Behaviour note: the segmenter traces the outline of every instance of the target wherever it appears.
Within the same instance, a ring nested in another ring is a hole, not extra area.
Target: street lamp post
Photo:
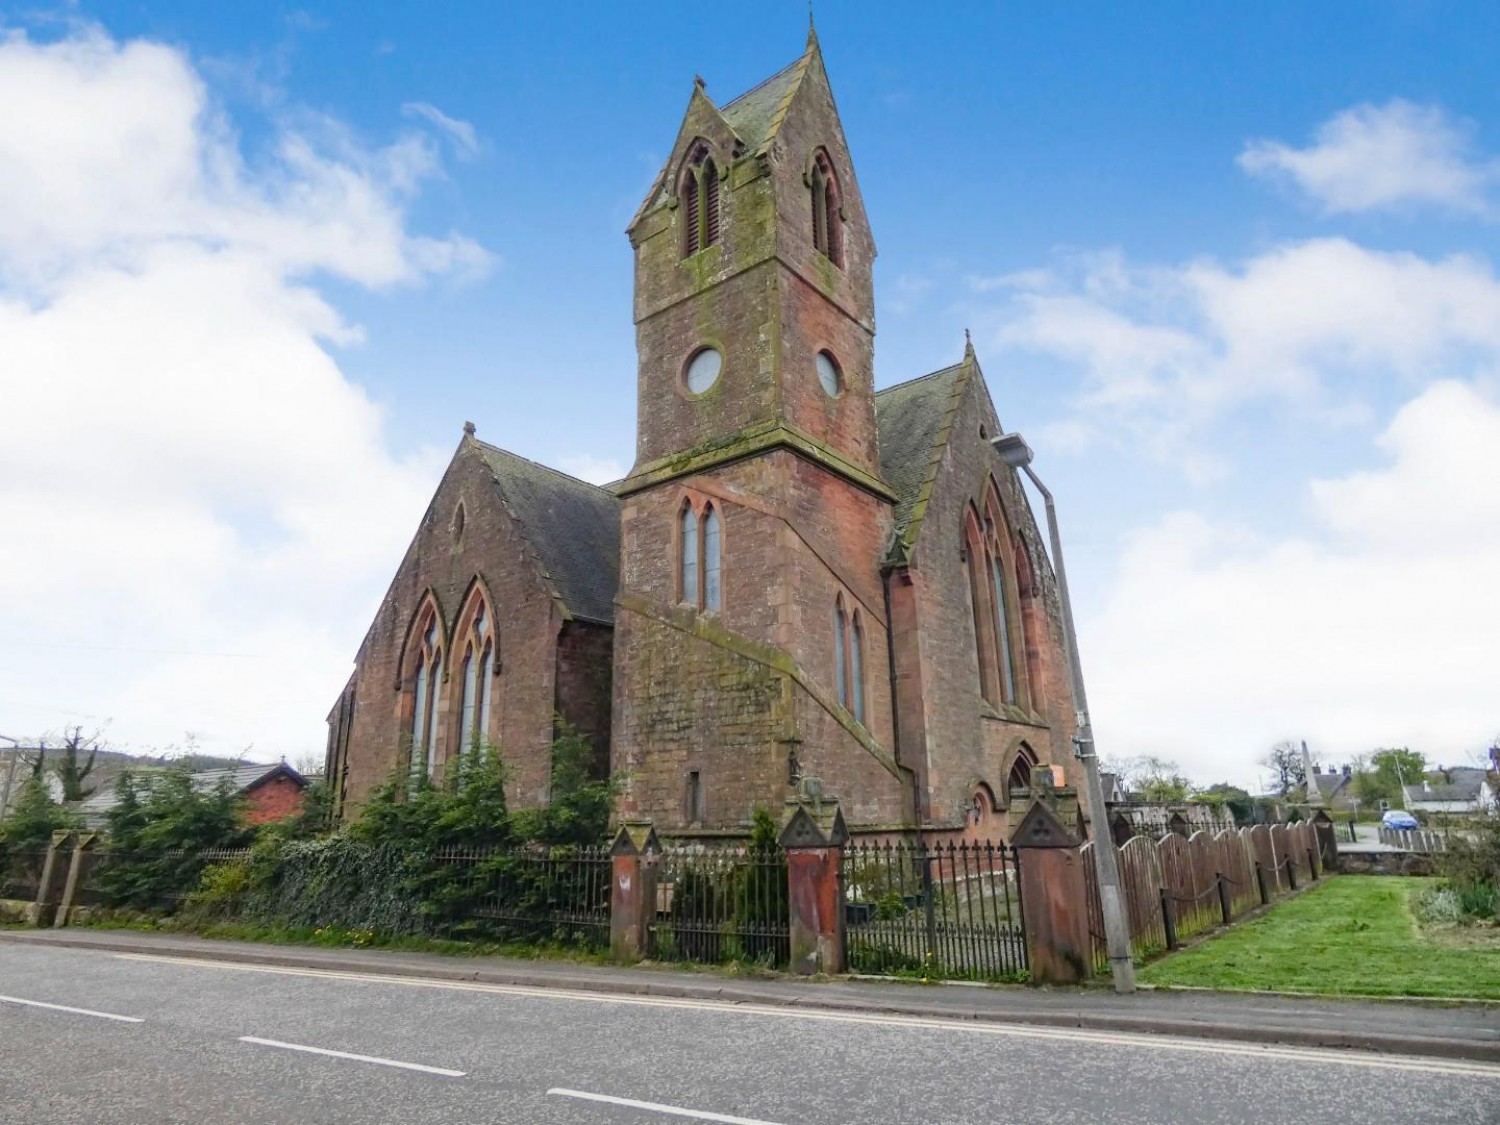
[[[1135,978],[1127,916],[1122,895],[1116,846],[1105,819],[1105,799],[1093,738],[1053,496],[1031,467],[1032,451],[1019,433],[1008,433],[992,439],[992,445],[1009,466],[1023,470],[1044,498],[1053,562],[1058,587],[1077,718],[1077,732],[1074,737],[1075,755],[1083,768],[1094,827],[1093,852],[1110,964],[1117,993],[1135,992]]]

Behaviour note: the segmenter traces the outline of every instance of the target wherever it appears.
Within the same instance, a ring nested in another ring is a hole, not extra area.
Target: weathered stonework
[[[919,824],[951,835],[1007,836],[1028,765],[1050,769],[1055,788],[1071,785],[1073,710],[1055,580],[1020,483],[988,444],[1002,429],[972,348],[955,367],[874,392],[874,239],[815,37],[797,62],[722,108],[695,86],[670,156],[628,229],[635,256],[638,428],[634,468],[608,495],[465,436],[359,653],[356,672],[330,715],[329,766],[349,810],[408,758],[415,696],[410,653],[423,605],[436,604],[445,630],[458,630],[477,581],[488,594],[500,645],[490,737],[510,765],[515,805],[545,801],[555,715],[583,730],[622,783],[621,820],[650,819],[663,834],[742,834],[757,807],[778,810],[806,776],[836,793],[851,832],[895,833]],[[985,701],[965,548],[965,513],[992,495],[1007,537],[1021,689],[1007,705]],[[720,519],[722,604],[683,596],[681,535],[684,506]],[[438,769],[459,746],[456,640],[449,638],[439,708]],[[839,698],[835,607],[849,638],[858,627],[862,699]],[[707,346],[723,356],[717,382],[695,394],[684,380],[690,358]],[[687,218],[710,182],[719,203],[715,231]],[[836,360],[840,384],[830,395],[817,376],[820,352]],[[832,182],[838,197],[814,216],[814,186]]]

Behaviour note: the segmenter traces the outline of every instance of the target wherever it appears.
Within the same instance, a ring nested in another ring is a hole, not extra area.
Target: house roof
[[[620,500],[607,490],[475,439],[477,445],[498,487],[503,502],[514,517],[567,612],[575,618],[612,624],[619,577],[620,535]]]
[[[226,778],[233,793],[243,793],[280,774],[290,777],[300,786],[308,784],[307,779],[285,762],[271,763],[247,763],[231,768],[209,770],[193,773],[191,778],[194,788],[201,792],[212,792]],[[88,823],[100,822],[118,802],[117,789],[112,785],[96,792],[77,806]],[[133,778],[147,788],[168,771],[162,769],[151,769],[139,772],[130,771]]]
[[[952,417],[962,397],[971,358],[968,353],[961,363],[877,392],[875,402],[882,477],[899,496],[894,512],[895,554],[902,555],[914,543],[951,426]]]
[[[1447,780],[1440,774],[1429,776],[1419,785],[1407,785],[1402,788],[1407,805],[1437,802],[1474,804],[1481,799],[1484,775],[1482,770],[1455,769],[1449,771]]]

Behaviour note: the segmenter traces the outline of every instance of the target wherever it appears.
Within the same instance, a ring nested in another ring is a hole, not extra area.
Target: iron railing
[[[654,960],[708,963],[751,962],[770,967],[786,966],[790,953],[786,852],[778,848],[688,845],[668,848],[658,857],[656,871],[656,912],[650,928],[649,956]]]
[[[989,842],[929,845],[904,841],[872,844],[851,843],[844,849],[841,875],[846,916],[846,963],[851,971],[876,974],[904,973],[957,979],[1002,980],[1021,978],[1028,966],[1016,852],[1003,844]]]

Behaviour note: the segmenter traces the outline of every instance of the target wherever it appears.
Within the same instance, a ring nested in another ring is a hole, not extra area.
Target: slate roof
[[[620,537],[620,501],[612,492],[475,439],[477,445],[498,487],[503,501],[515,519],[567,611],[575,618],[612,624],[619,579]]]
[[[221,780],[228,778],[231,792],[243,793],[278,773],[285,773],[300,784],[306,785],[308,780],[285,762],[272,763],[246,763],[237,767],[196,772],[191,775],[194,788],[203,793],[215,791]],[[116,788],[112,785],[93,794],[77,806],[86,823],[92,826],[102,824],[106,815],[118,802]],[[141,788],[149,789],[154,780],[166,772],[163,768],[131,772],[135,780]]]
[[[1409,785],[1402,787],[1407,805],[1431,802],[1452,802],[1473,804],[1479,802],[1483,795],[1484,771],[1475,769],[1457,768],[1447,771],[1448,777],[1445,781],[1442,773],[1428,775],[1420,785]]]
[[[934,477],[946,439],[956,391],[969,363],[967,358],[958,364],[880,391],[874,396],[882,477],[899,496],[894,512],[896,544],[912,542],[921,514],[917,509],[924,491]]]
[[[750,151],[758,151],[773,138],[784,114],[785,107],[804,74],[811,51],[811,44],[809,50],[792,63],[748,91],[722,106],[720,111],[725,120]]]

